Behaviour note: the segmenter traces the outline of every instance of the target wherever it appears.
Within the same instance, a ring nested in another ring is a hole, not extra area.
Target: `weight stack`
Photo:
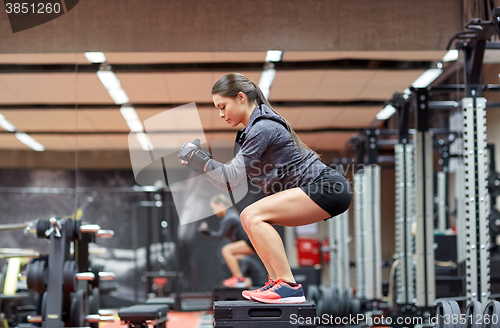
[[[245,299],[242,295],[243,290],[248,290],[247,286],[246,288],[241,288],[219,287],[215,287],[213,290],[213,300],[216,301],[226,301],[245,300]]]
[[[316,316],[316,306],[308,302],[297,304],[268,304],[251,301],[216,301],[213,306],[214,328],[253,328],[257,327],[276,328],[287,328],[294,327],[315,328],[314,320]]]

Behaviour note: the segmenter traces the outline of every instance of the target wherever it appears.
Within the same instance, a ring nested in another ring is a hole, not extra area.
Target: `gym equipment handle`
[[[29,227],[30,223],[15,223],[13,224],[4,224],[0,225],[0,231],[18,230],[22,230],[28,227]]]
[[[90,323],[107,322],[113,322],[114,320],[115,319],[111,316],[101,316],[97,314],[93,314],[91,315],[87,315],[84,319]]]
[[[115,279],[115,273],[113,272],[100,272],[98,273],[99,277],[99,280],[106,281],[111,281]]]
[[[96,232],[96,237],[103,238],[112,238],[114,235],[114,231],[112,230],[100,230]]]
[[[112,316],[114,315],[114,311],[112,310],[102,309],[101,308],[98,312],[100,316]]]
[[[33,315],[35,316],[28,315],[27,320],[29,321],[27,322],[34,323],[41,323],[42,321],[42,316],[40,315]]]
[[[77,273],[76,276],[77,280],[81,281],[81,280],[85,281],[85,280],[89,281],[93,281],[95,278],[95,277],[94,273],[90,272],[85,272],[81,273]]]
[[[80,231],[83,233],[96,233],[100,230],[100,226],[95,224],[85,224],[80,226]]]

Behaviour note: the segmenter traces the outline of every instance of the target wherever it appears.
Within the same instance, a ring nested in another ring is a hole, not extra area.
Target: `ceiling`
[[[0,112],[20,131],[26,132],[49,150],[57,151],[86,150],[127,150],[129,129],[119,110],[94,72],[53,72],[49,68],[62,64],[82,65],[89,64],[83,53],[57,54],[43,54],[0,54],[0,65],[47,65],[47,72],[0,74]],[[278,70],[269,97],[276,110],[284,116],[299,133],[300,138],[314,149],[323,151],[343,149],[346,142],[357,129],[368,127],[376,122],[375,115],[382,109],[381,102],[392,97],[392,93],[406,89],[426,69],[374,69],[367,67],[352,69],[306,69]],[[142,121],[171,108],[176,105],[194,102],[200,104],[198,110],[205,131],[218,131],[206,134],[208,139],[234,139],[235,132],[218,116],[218,112],[211,104],[210,90],[214,82],[229,71],[194,71],[179,72],[133,72],[117,71],[116,74]],[[197,63],[242,63],[265,62],[266,52],[215,52],[179,53],[156,52],[152,53],[105,53],[109,65],[128,64]],[[297,52],[285,52],[282,59],[283,63],[294,62],[329,61],[348,59],[363,59],[402,62],[422,61],[435,62],[444,57],[445,51],[399,51],[311,52],[301,51]],[[30,150],[11,134],[0,134],[0,149]],[[239,71],[257,83],[262,72],[254,71]],[[329,132],[310,131],[329,128]],[[290,106],[295,102],[301,105]]]

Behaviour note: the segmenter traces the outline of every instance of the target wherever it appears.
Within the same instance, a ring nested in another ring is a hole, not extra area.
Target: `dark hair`
[[[225,206],[227,207],[231,207],[232,205],[231,201],[224,195],[222,194],[217,194],[210,199],[210,203],[217,204],[221,203]]]
[[[307,150],[312,150],[300,140],[298,136],[287,121],[279,113],[274,110],[258,86],[244,75],[237,73],[230,73],[222,77],[213,85],[212,94],[217,94],[226,97],[236,98],[240,92],[244,93],[247,97],[249,101],[254,103],[259,106],[265,105],[284,120],[287,129],[290,133],[293,141],[300,151]],[[312,151],[317,155],[319,156],[316,152]]]
[[[210,199],[210,203],[213,204],[218,204],[222,203],[226,208],[232,208],[235,212],[239,214],[239,212],[236,207],[232,204],[231,200],[227,198],[224,194],[216,194]]]

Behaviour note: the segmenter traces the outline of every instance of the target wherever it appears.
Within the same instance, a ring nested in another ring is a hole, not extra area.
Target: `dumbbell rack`
[[[113,233],[109,231],[102,231],[98,225],[83,225],[78,221],[68,218],[57,218],[53,217],[48,220],[39,219],[36,225],[37,238],[50,240],[50,252],[47,260],[36,261],[27,266],[27,280],[28,288],[40,293],[42,300],[40,316],[29,316],[28,321],[32,323],[41,323],[43,328],[82,327],[102,321],[112,321],[112,317],[101,316],[97,313],[89,315],[89,293],[93,290],[88,281],[100,280],[93,272],[79,272],[77,263],[71,255],[71,243],[75,241],[76,255],[83,264],[82,254],[88,251],[88,243],[91,239],[83,236],[91,234],[93,238],[100,235],[108,237]],[[99,273],[98,275],[109,279],[114,274],[108,273]],[[78,247],[77,241],[82,242]],[[80,280],[85,282],[80,284]]]

